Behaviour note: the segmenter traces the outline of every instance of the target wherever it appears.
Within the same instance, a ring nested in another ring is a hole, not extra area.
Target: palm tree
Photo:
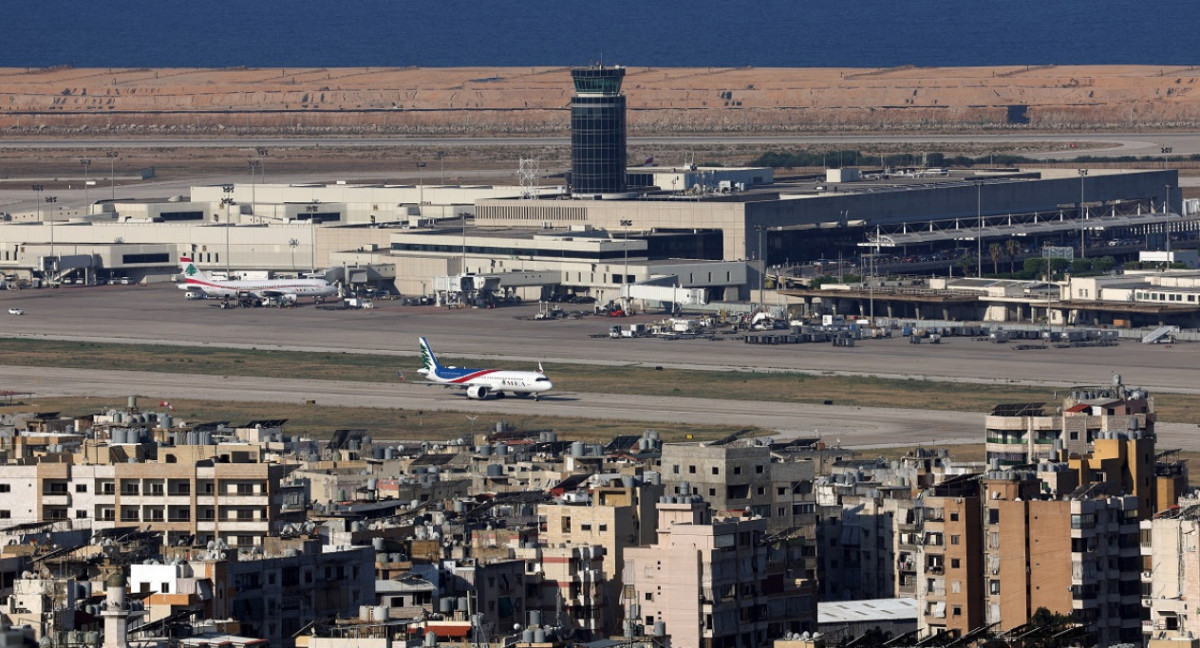
[[[1010,260],[1010,273],[1015,273],[1015,258],[1020,249],[1020,244],[1015,238],[1011,238],[1005,242],[1005,250]]]
[[[1003,255],[1004,249],[1003,245],[997,242],[994,242],[989,245],[989,254],[993,264],[993,274],[998,274],[998,259]]]
[[[971,267],[975,265],[975,257],[969,253],[964,251],[958,261],[958,264],[961,268],[963,277],[967,276]]]

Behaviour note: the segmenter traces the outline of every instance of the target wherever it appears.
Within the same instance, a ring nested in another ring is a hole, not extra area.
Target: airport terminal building
[[[755,185],[744,180],[773,181],[770,169],[665,170],[664,177],[692,179],[681,191],[642,186],[634,198],[616,200],[574,199],[561,187],[433,186],[391,185],[223,185],[193,187],[187,200],[108,202],[70,209],[13,214],[0,230],[0,266],[5,272],[62,279],[116,276],[162,280],[174,273],[180,254],[189,254],[207,270],[297,273],[342,266],[388,266],[379,274],[405,294],[429,294],[435,277],[467,273],[498,274],[519,271],[556,271],[558,280],[538,290],[587,293],[610,299],[625,284],[661,280],[704,290],[709,300],[749,300],[766,267],[888,251],[906,254],[952,247],[970,253],[1016,236],[1026,245],[1050,244],[1080,247],[1083,256],[1103,254],[1114,237],[1135,236],[1150,249],[1162,245],[1169,233],[1195,232],[1198,214],[1182,212],[1176,170],[1108,171],[1015,170],[986,173],[951,172],[936,178],[878,172],[850,182],[830,182],[823,178]],[[629,176],[653,177],[651,167],[629,169]]]
[[[150,200],[113,200],[84,205],[37,205],[5,215],[0,231],[0,271],[41,283],[166,280],[175,273],[180,255],[189,255],[202,270],[293,275],[332,271],[332,280],[393,288],[404,294],[432,295],[450,276],[483,275],[482,284],[525,299],[581,294],[603,301],[657,294],[669,286],[689,302],[762,302],[770,268],[887,253],[932,259],[908,269],[928,275],[946,274],[963,255],[974,255],[979,266],[991,244],[1017,239],[1026,250],[1046,245],[1074,247],[1080,257],[1109,253],[1112,240],[1135,239],[1141,249],[1161,249],[1172,236],[1194,238],[1200,214],[1184,210],[1175,170],[1041,169],[828,169],[824,175],[778,179],[771,168],[629,166],[625,150],[623,68],[599,66],[572,71],[573,165],[563,184],[545,185],[524,176],[520,185],[232,184],[192,186],[189,195]]]

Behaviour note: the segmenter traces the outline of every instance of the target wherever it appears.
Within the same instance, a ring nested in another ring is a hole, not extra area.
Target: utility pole
[[[115,160],[119,155],[119,153],[115,151],[108,151],[105,155],[110,161],[110,179],[111,199],[115,202]]]
[[[440,167],[440,184],[445,186],[444,169],[444,160],[447,155],[446,151],[436,151],[436,157],[439,161]]]
[[[56,255],[54,229],[55,231],[54,206],[57,201],[57,196],[46,196],[44,200],[49,204],[48,208],[48,216],[50,220],[50,237],[51,255],[54,273],[57,273],[58,265],[58,260]]]
[[[35,205],[37,213],[37,220],[41,223],[40,206],[42,199],[42,193],[44,189],[44,185],[39,184],[31,185],[32,191],[36,194]]]
[[[1165,169],[1167,166],[1167,156],[1173,152],[1173,147],[1163,146],[1161,148],[1161,152],[1163,156],[1163,168]]]
[[[976,180],[975,185],[977,189],[977,256],[977,278],[982,276],[982,249],[983,223],[981,211],[981,188],[983,183]]]
[[[88,174],[88,170],[92,160],[84,158],[80,159],[80,163],[83,168],[84,173],[84,177],[85,207],[90,215],[89,185]]]
[[[759,292],[758,290],[759,305],[761,306],[765,299],[765,281],[766,261],[763,255],[763,234],[768,228],[763,225],[755,225],[754,228],[758,235],[758,253],[760,270],[759,275]]]
[[[1084,221],[1085,217],[1084,196],[1084,181],[1088,173],[1088,169],[1079,169],[1078,172],[1081,182],[1080,187],[1079,217],[1080,221],[1080,258],[1086,258],[1086,254],[1085,235],[1086,225]]]
[[[621,280],[622,311],[628,312],[629,308],[629,290],[627,287],[629,280],[628,264],[629,230],[633,224],[632,219],[621,219],[620,225],[623,229],[623,239],[624,268]]]
[[[1168,220],[1164,220],[1164,231],[1166,242],[1167,261],[1168,265],[1171,263],[1170,253],[1171,249],[1171,239],[1170,224]],[[1169,211],[1169,205],[1172,185],[1164,185],[1166,196],[1164,202],[1164,218],[1166,218]]]
[[[256,171],[261,165],[261,160],[255,159],[250,159],[248,162],[250,170],[252,185],[252,190],[251,211],[252,213],[256,212]]]
[[[306,207],[306,211],[309,213],[311,245],[311,273],[315,274],[316,232],[316,215],[319,210],[319,200],[313,199],[312,203]]]
[[[256,147],[256,151],[260,168],[260,177],[265,185],[265,161],[262,159],[269,155],[269,150],[264,147]]]
[[[225,257],[226,261],[226,279],[231,279],[230,242],[230,235],[229,231],[231,226],[230,213],[229,207],[235,203],[232,197],[235,187],[231,184],[222,185],[222,191],[224,196],[221,200],[221,204],[225,209],[225,214],[226,218],[225,223],[226,253]]]

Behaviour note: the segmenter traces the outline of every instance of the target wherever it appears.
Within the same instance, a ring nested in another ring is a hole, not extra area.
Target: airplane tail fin
[[[181,273],[185,280],[191,279],[202,280],[208,280],[210,279],[206,273],[198,268],[190,257],[181,255],[180,260]]]
[[[423,369],[427,374],[435,374],[439,366],[438,361],[426,339],[422,336],[419,340]]]

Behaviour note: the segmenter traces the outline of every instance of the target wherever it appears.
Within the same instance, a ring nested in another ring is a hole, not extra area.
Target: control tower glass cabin
[[[572,192],[574,196],[588,198],[609,194],[620,194],[626,192],[626,137],[625,96],[620,92],[625,71],[624,67],[599,65],[592,67],[571,69],[575,92],[571,104],[572,154]]]

